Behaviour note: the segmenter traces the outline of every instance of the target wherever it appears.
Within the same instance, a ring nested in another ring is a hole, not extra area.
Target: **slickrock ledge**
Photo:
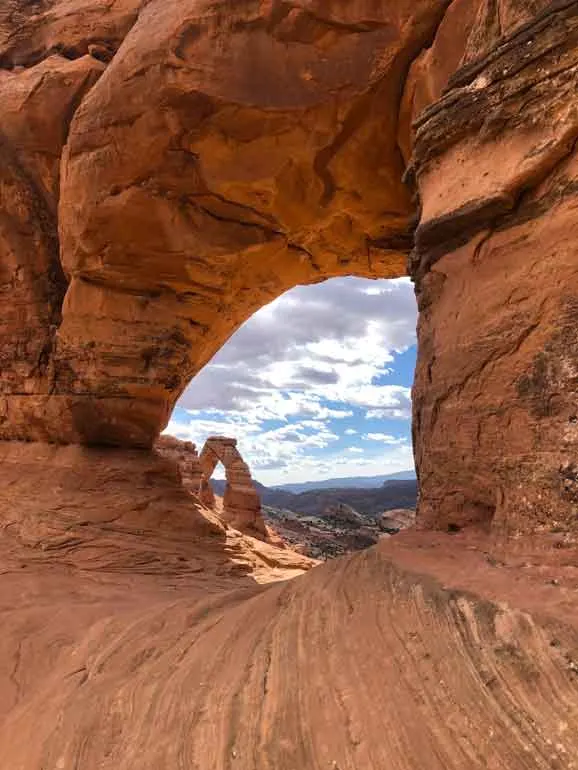
[[[124,770],[154,770],[168,764],[215,770],[304,767],[312,770],[396,767],[402,770],[475,770],[491,767],[513,770],[571,770],[578,755],[576,720],[576,666],[578,642],[577,629],[555,620],[537,620],[527,613],[456,589],[442,588],[438,582],[396,565],[391,553],[380,547],[329,562],[298,579],[263,589],[250,581],[224,576],[210,582],[201,574],[150,575],[136,564],[129,573],[110,570],[73,571],[44,554],[44,566],[21,560],[19,569],[10,568],[10,594],[5,574],[0,585],[0,606],[3,615],[0,679],[0,765],[27,770],[58,766]],[[487,575],[497,570],[488,565],[471,580],[474,553],[464,551],[465,560],[428,549],[443,580],[460,567],[476,586],[491,585]],[[19,593],[20,607],[14,608],[14,593]],[[115,545],[126,547],[126,536]]]

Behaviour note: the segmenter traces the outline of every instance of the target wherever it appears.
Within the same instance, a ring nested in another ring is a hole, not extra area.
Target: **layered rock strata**
[[[221,770],[267,768],[443,770],[571,770],[577,765],[578,578],[576,569],[577,435],[576,251],[578,3],[567,0],[262,0],[106,0],[6,0],[0,9],[0,256],[0,472],[0,767],[144,770],[168,766]],[[414,426],[422,527],[448,527],[456,534],[408,533],[265,590],[255,583],[302,573],[312,562],[226,528],[184,490],[174,464],[148,451],[188,381],[252,312],[290,287],[338,275],[400,276],[409,253],[420,309]],[[474,523],[494,530],[491,539],[459,528]],[[495,533],[533,534],[504,542]]]
[[[411,172],[420,199],[421,213],[411,265],[419,302],[419,356],[414,389],[414,440],[421,491],[419,514],[422,524],[437,526],[476,523],[513,532],[561,527],[574,532],[578,524],[576,454],[578,443],[578,419],[576,413],[576,281],[578,266],[576,205],[578,116],[575,97],[578,84],[578,4],[571,2],[547,3],[522,15],[523,24],[490,25],[491,11],[479,12],[474,30],[458,30],[460,17],[454,17],[452,42],[462,44],[464,66],[448,79],[441,52],[420,64],[412,86],[417,92],[424,81],[437,84],[431,98],[442,96],[415,118]]]
[[[43,353],[20,345],[6,355],[21,372],[20,380],[5,379],[0,438],[150,447],[184,387],[240,324],[258,308],[292,286],[339,275],[394,276],[404,275],[413,208],[402,178],[403,164],[397,148],[397,105],[404,72],[442,16],[447,0],[390,3],[204,2],[114,2],[104,6],[78,3],[69,14],[64,0],[51,0],[43,11],[33,15],[22,3],[12,1],[3,21],[4,41],[0,46],[4,86],[16,92],[28,78],[39,78],[51,55],[59,70],[76,66],[101,76],[72,109],[59,97],[56,109],[69,118],[53,155],[60,181],[50,203],[52,218],[45,225],[51,253],[60,264],[59,291],[47,297],[29,288],[26,301],[37,315],[54,317]],[[2,262],[28,272],[31,243],[20,241],[4,248]],[[21,315],[5,324],[6,339],[16,340],[28,326]],[[45,80],[35,96],[47,105],[50,97]],[[22,203],[23,217],[33,220],[32,203]],[[42,120],[57,122],[56,113],[42,108]],[[29,156],[19,141],[11,140],[10,149]]]
[[[198,495],[201,482],[202,473],[198,454],[195,443],[188,441],[182,441],[172,436],[166,435],[162,435],[156,441],[154,447],[156,452],[169,459],[177,465],[183,487],[189,492],[194,495]]]
[[[226,526],[214,511],[201,505],[183,486],[178,466],[172,459],[136,450],[102,449],[29,443],[0,442],[0,463],[3,481],[0,491],[0,553],[4,570],[0,576],[0,592],[8,583],[13,571],[28,570],[37,592],[30,601],[42,601],[42,575],[53,572],[71,594],[75,593],[73,575],[101,575],[106,587],[131,582],[131,575],[149,575],[149,585],[156,580],[178,581],[185,576],[198,576],[208,592],[221,589],[220,577],[250,575],[250,583],[286,578],[310,569],[314,562],[293,552],[277,549]],[[0,653],[0,667],[5,660]]]
[[[354,770],[395,767],[406,770],[480,770],[491,767],[515,770],[573,770],[578,752],[576,689],[578,630],[557,618],[539,619],[517,608],[530,597],[564,591],[522,571],[525,593],[505,591],[491,567],[473,551],[446,552],[413,546],[414,568],[422,571],[429,555],[446,586],[457,566],[470,585],[488,592],[485,599],[455,588],[450,590],[392,562],[385,545],[328,563],[297,579],[263,589],[247,578],[213,574],[208,553],[174,536],[188,559],[170,573],[149,573],[150,559],[119,573],[107,559],[126,549],[120,529],[93,543],[99,547],[100,568],[83,569],[59,562],[59,550],[34,551],[6,538],[0,543],[4,573],[0,585],[2,620],[0,671],[0,766],[22,770],[77,766],[92,770],[151,770],[178,765],[207,770],[293,768]],[[205,572],[192,572],[192,557],[204,555]]]
[[[419,355],[414,401],[416,458],[421,485],[420,520],[429,526],[497,523],[509,530],[574,525],[576,480],[573,393],[574,170],[577,2],[454,0],[407,2],[282,2],[196,3],[118,0],[105,4],[51,0],[38,7],[13,0],[0,12],[1,179],[0,284],[5,310],[0,335],[0,438],[150,448],[186,384],[249,314],[290,287],[338,275],[403,276],[408,253],[420,304]]]

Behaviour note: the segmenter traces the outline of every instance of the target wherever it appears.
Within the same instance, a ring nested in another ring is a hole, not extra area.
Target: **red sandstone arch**
[[[18,299],[3,323],[0,438],[150,447],[182,389],[242,321],[264,303],[292,286],[338,275],[397,276],[409,271],[416,281],[421,314],[414,429],[423,521],[435,523],[498,519],[537,522],[556,509],[565,521],[573,521],[574,404],[571,363],[576,252],[570,196],[577,125],[573,104],[576,40],[574,3],[500,1],[497,5],[465,0],[286,2],[114,2],[106,14],[58,16],[58,0],[46,18],[23,5],[2,21],[0,96],[8,107],[1,119],[3,197],[7,200],[1,225],[4,297]],[[540,228],[548,211],[548,232]]]
[[[404,73],[441,18],[447,0],[390,4],[369,2],[321,4],[181,2],[146,4],[126,41],[74,115],[62,159],[58,216],[62,265],[70,281],[53,350],[54,367],[45,386],[9,393],[7,407],[14,415],[3,432],[6,437],[149,446],[167,420],[176,399],[190,379],[249,314],[294,285],[350,274],[384,277],[404,275],[414,209],[408,188],[402,183],[404,166],[397,144],[397,107]]]
[[[211,477],[219,463],[224,466],[226,477],[226,484],[223,499],[222,519],[234,527],[243,531],[253,530],[262,535],[267,535],[264,521],[261,515],[261,503],[248,466],[243,460],[237,448],[237,439],[219,436],[214,436],[207,439],[199,456],[199,463],[201,474],[199,489],[199,496],[202,502],[212,507],[216,501],[210,482]]]

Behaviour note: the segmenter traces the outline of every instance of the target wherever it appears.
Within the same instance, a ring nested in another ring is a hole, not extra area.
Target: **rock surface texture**
[[[178,469],[180,476],[182,485],[190,494],[198,495],[201,483],[202,475],[198,452],[194,443],[189,441],[182,441],[174,437],[166,435],[161,435],[155,442],[154,448],[157,453],[175,463]]]
[[[12,0],[0,12],[0,150],[1,154],[0,288],[6,309],[0,329],[0,435],[1,439],[150,447],[187,382],[251,313],[293,285],[349,274],[380,277],[405,275],[407,259],[420,302],[420,347],[415,388],[415,446],[421,488],[420,520],[431,527],[476,522],[514,532],[547,526],[551,518],[572,529],[576,521],[576,426],[574,400],[575,177],[577,26],[576,3],[510,0],[284,1],[112,0],[105,5],[85,0],[48,0],[39,7]]]
[[[403,163],[397,147],[397,109],[404,72],[440,22],[447,0],[430,1],[326,3],[159,1],[143,3],[75,3],[53,0],[36,14],[24,2],[11,2],[1,22],[5,40],[0,45],[5,87],[16,92],[49,60],[57,69],[88,68],[95,83],[71,106],[60,102],[68,121],[52,154],[59,175],[48,202],[53,220],[35,229],[58,269],[60,292],[40,292],[30,276],[23,288],[32,314],[55,317],[47,327],[43,356],[20,343],[10,357],[21,376],[4,384],[2,438],[150,446],[185,385],[253,311],[292,286],[339,275],[402,276],[411,239],[412,202],[402,181]],[[2,261],[29,274],[31,243],[12,236]],[[26,221],[34,222],[31,171],[18,177],[28,196],[19,209]],[[7,115],[14,138],[7,145],[28,166],[32,161],[19,139],[18,116]],[[25,326],[21,316],[6,322],[6,336],[13,341]],[[35,99],[52,100],[44,78]],[[43,122],[53,113],[39,107]]]
[[[236,439],[224,437],[209,437],[206,442],[200,455],[199,461],[201,469],[201,492],[211,490],[210,479],[219,461],[223,465],[226,476],[226,484],[224,494],[222,515],[225,521],[241,531],[252,529],[265,535],[265,527],[261,512],[261,502],[251,476],[249,468],[242,458],[237,448]]]
[[[578,11],[576,2],[529,3],[499,2],[500,13],[491,10],[496,4],[479,9],[474,26],[466,35],[458,17],[451,26],[452,46],[462,39],[464,66],[447,80],[440,69],[444,48],[423,63],[415,81],[446,83],[442,96],[416,117],[411,170],[422,205],[411,264],[419,301],[419,356],[414,393],[414,435],[421,490],[420,519],[426,525],[478,522],[511,532],[559,526],[574,531],[578,524],[577,470],[578,426],[576,399],[578,338],[577,331],[578,220],[576,215],[578,112],[575,99],[578,75]]]
[[[93,465],[98,450],[85,453],[94,484],[84,497],[77,486],[83,463],[76,450],[30,447],[20,461],[40,461],[53,482],[57,457],[62,469],[56,480],[63,491],[43,513],[44,531],[3,521],[0,592],[0,767],[25,769],[82,767],[87,770],[151,770],[180,766],[202,770],[339,769],[462,770],[573,770],[578,754],[576,671],[578,667],[577,568],[523,568],[529,556],[491,567],[477,543],[440,535],[438,543],[413,541],[402,550],[396,537],[362,553],[333,560],[296,579],[264,588],[248,576],[240,548],[233,562],[220,536],[191,526],[191,519],[175,513],[174,498],[148,512],[126,508],[123,521],[90,507],[81,523],[71,499],[86,505],[105,484],[104,463]],[[108,508],[123,486],[133,500],[132,467],[119,476],[128,454],[123,451],[115,468],[108,466]],[[140,492],[148,501],[159,490],[149,479]],[[34,496],[29,492],[28,516],[34,511]],[[397,553],[387,551],[395,539]]]
[[[578,416],[576,402],[578,375],[578,157],[578,0],[4,0],[0,5],[0,417],[0,767],[16,770],[142,770],[181,766],[197,770],[483,770],[571,770],[578,765],[578,575]],[[174,462],[150,450],[184,387],[246,318],[292,286],[340,275],[391,277],[411,274],[419,301],[419,351],[414,394],[414,441],[419,482],[418,531],[383,541],[373,549],[308,571],[312,561],[229,529],[186,492]],[[266,588],[256,584],[297,575],[296,581]]]

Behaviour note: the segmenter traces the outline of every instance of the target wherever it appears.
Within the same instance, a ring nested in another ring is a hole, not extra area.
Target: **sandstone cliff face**
[[[165,458],[169,459],[177,466],[183,487],[190,493],[198,496],[202,475],[198,454],[195,443],[188,441],[182,441],[174,437],[166,435],[162,435],[156,441],[154,447],[155,451]]]
[[[50,422],[70,422],[71,417],[54,387],[58,374],[54,357],[59,327],[62,321],[62,306],[68,283],[59,253],[58,216],[61,176],[61,157],[69,136],[71,122],[83,98],[100,77],[136,18],[138,3],[116,0],[104,6],[89,2],[64,2],[26,3],[7,0],[0,9],[0,208],[0,295],[3,311],[0,327],[0,434],[4,439],[25,438],[48,440],[56,435],[48,426]]]
[[[463,38],[467,65],[450,79],[445,94],[416,120],[413,169],[422,208],[411,269],[416,281],[420,311],[419,332],[420,355],[414,392],[414,436],[422,492],[420,520],[435,525],[476,521],[513,531],[561,526],[576,529],[575,460],[578,435],[576,412],[576,305],[575,286],[578,263],[575,205],[578,123],[575,99],[578,64],[578,17],[575,3],[559,3],[542,13],[521,15],[526,24],[515,27],[488,53],[469,63],[468,47],[478,28]]]
[[[138,14],[118,3],[102,9],[88,30],[85,20],[74,35],[62,22],[66,4],[56,2],[40,20],[53,50],[63,48],[78,62],[103,69],[103,62],[87,54],[91,41],[101,41],[113,54],[123,33],[123,44],[73,114],[61,160],[59,211],[60,260],[66,277],[57,305],[63,316],[47,356],[51,367],[37,382],[29,378],[23,387],[6,387],[3,437],[150,446],[183,388],[245,318],[266,302],[292,286],[338,275],[398,276],[404,273],[413,211],[408,191],[402,183],[403,165],[397,147],[397,108],[403,73],[437,24],[447,3],[440,0],[391,4],[362,2],[302,3],[184,3],[175,1],[147,3]],[[39,21],[22,12],[6,16],[10,41],[17,27],[23,37],[38,35]],[[26,248],[15,257],[18,264],[27,264]],[[33,367],[37,360],[24,354],[24,365]],[[23,75],[13,69],[9,77],[16,81]],[[68,20],[76,28],[75,13]]]

